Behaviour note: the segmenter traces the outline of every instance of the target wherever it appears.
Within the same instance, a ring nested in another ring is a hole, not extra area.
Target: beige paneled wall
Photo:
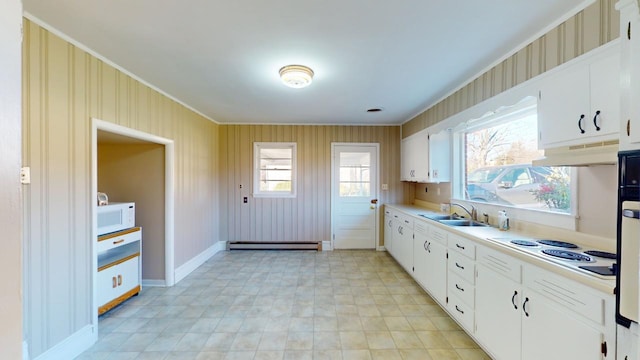
[[[381,184],[389,184],[389,190],[381,192],[380,203],[400,203],[408,199],[403,199],[404,187],[399,178],[400,138],[400,127],[394,126],[297,126],[221,125],[221,173],[226,174],[221,184],[227,191],[222,195],[221,233],[226,235],[228,241],[281,241],[285,242],[300,241],[326,241],[331,239],[330,197],[331,149],[331,142],[380,143],[380,153]],[[252,198],[252,155],[254,142],[297,142],[298,180],[297,197],[292,199]],[[249,204],[242,204],[242,198],[248,196]]]
[[[24,188],[25,220],[24,226],[26,333],[30,356],[36,357],[68,337],[89,325],[95,310],[91,308],[92,283],[91,214],[94,199],[90,198],[91,188],[91,116],[175,141],[175,263],[177,267],[214,245],[218,238],[218,126],[181,105],[151,89],[33,23],[25,18],[23,49],[23,163],[32,168],[32,184]]]
[[[616,0],[598,0],[585,9],[517,52],[497,65],[403,125],[402,136],[406,137],[443,120],[451,116],[528,80],[612,40],[616,39],[619,35],[619,14],[615,7]]]
[[[21,164],[21,83],[20,32],[22,5],[21,0],[0,1],[0,200],[0,222],[2,250],[0,252],[0,273],[4,275],[0,290],[0,359],[22,359],[23,318],[22,273],[22,218],[21,187],[19,175]]]
[[[158,144],[104,144],[98,143],[98,190],[107,193],[111,202],[136,202],[136,226],[143,227],[142,256],[142,280],[165,280],[165,146]]]

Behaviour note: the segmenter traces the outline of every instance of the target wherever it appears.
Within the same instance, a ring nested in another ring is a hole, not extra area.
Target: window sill
[[[510,206],[492,204],[481,202],[456,199],[451,199],[451,202],[459,203],[464,205],[468,208],[467,204],[472,204],[477,210],[480,220],[483,213],[489,214],[491,224],[494,225],[497,221],[497,212],[505,209],[509,218],[512,228],[520,229],[522,225],[520,222],[524,222],[538,225],[554,227],[572,231],[576,231],[577,225],[576,216],[572,214],[550,212],[546,211],[519,208]],[[465,216],[469,215],[454,206],[450,211],[461,213]]]

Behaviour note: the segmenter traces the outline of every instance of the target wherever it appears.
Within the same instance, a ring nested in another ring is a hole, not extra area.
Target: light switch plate
[[[22,184],[29,184],[31,183],[30,174],[30,167],[22,167],[20,173],[20,180]]]
[[[388,190],[388,184],[382,184],[382,190]]]

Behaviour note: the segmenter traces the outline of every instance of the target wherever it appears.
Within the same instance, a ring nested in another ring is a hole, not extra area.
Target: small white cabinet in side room
[[[621,151],[640,149],[640,108],[637,101],[640,97],[640,13],[638,1],[624,0],[616,3],[616,8],[620,10],[621,68],[621,98],[620,135],[620,144],[619,146]]]
[[[127,299],[139,293],[141,289],[141,250],[142,232],[140,226],[98,237],[98,247],[97,291],[98,315],[103,314]]]
[[[413,275],[416,280],[431,296],[435,300],[444,307],[446,303],[447,270],[447,251],[446,247],[447,233],[441,230],[436,227],[430,226],[424,221],[415,221],[414,226],[414,268]]]
[[[430,134],[428,129],[425,129],[402,140],[401,163],[401,180],[405,181],[427,183],[447,182],[450,181],[450,170],[451,156],[450,145],[451,133],[447,129],[436,133]]]
[[[610,46],[605,50],[592,54],[568,66],[542,81],[539,92],[538,111],[539,148],[546,149],[564,146],[582,145],[596,142],[614,140],[618,139],[620,124],[620,52],[618,46]]]

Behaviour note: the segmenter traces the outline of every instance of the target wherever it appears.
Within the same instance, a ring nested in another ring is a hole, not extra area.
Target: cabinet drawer
[[[97,293],[99,306],[103,306],[108,303],[114,300],[135,288],[139,285],[139,256],[135,256],[125,261],[104,269],[98,272],[97,281]]]
[[[439,228],[435,226],[434,226],[432,227],[431,227],[429,235],[431,239],[447,247],[448,232]]]
[[[424,236],[428,236],[429,231],[429,227],[427,223],[427,222],[420,220],[414,220],[414,233],[424,235]]]
[[[141,240],[141,229],[142,228],[138,227],[133,228],[110,234],[98,237],[98,241],[97,250],[98,253],[112,249],[116,247],[122,246],[130,243],[136,241]]]
[[[475,259],[476,246],[475,246],[474,242],[470,240],[453,234],[449,234],[448,241],[449,239],[449,247],[454,250],[463,255],[471,259]]]
[[[475,300],[475,287],[463,279],[455,273],[450,273],[448,277],[448,284],[449,294],[457,297],[461,299],[465,304],[471,308],[474,308]]]
[[[522,282],[521,262],[518,260],[505,254],[499,252],[485,247],[479,247],[477,251],[477,262],[514,281],[519,284]]]
[[[525,271],[524,282],[526,287],[544,296],[558,305],[568,310],[573,311],[582,317],[587,318],[597,324],[601,325],[605,325],[605,300],[604,295],[599,295],[593,292],[593,290],[583,285],[533,266],[527,266]]]
[[[449,251],[449,257],[448,266],[450,273],[456,274],[466,281],[471,284],[475,284],[475,265],[474,261],[454,251]]]
[[[413,229],[414,224],[414,220],[411,216],[403,214],[396,214],[398,215],[396,218],[405,229]]]
[[[453,295],[449,297],[447,306],[449,311],[453,318],[457,320],[465,329],[468,333],[473,334],[474,332],[474,312],[472,308],[462,301],[459,297]]]

